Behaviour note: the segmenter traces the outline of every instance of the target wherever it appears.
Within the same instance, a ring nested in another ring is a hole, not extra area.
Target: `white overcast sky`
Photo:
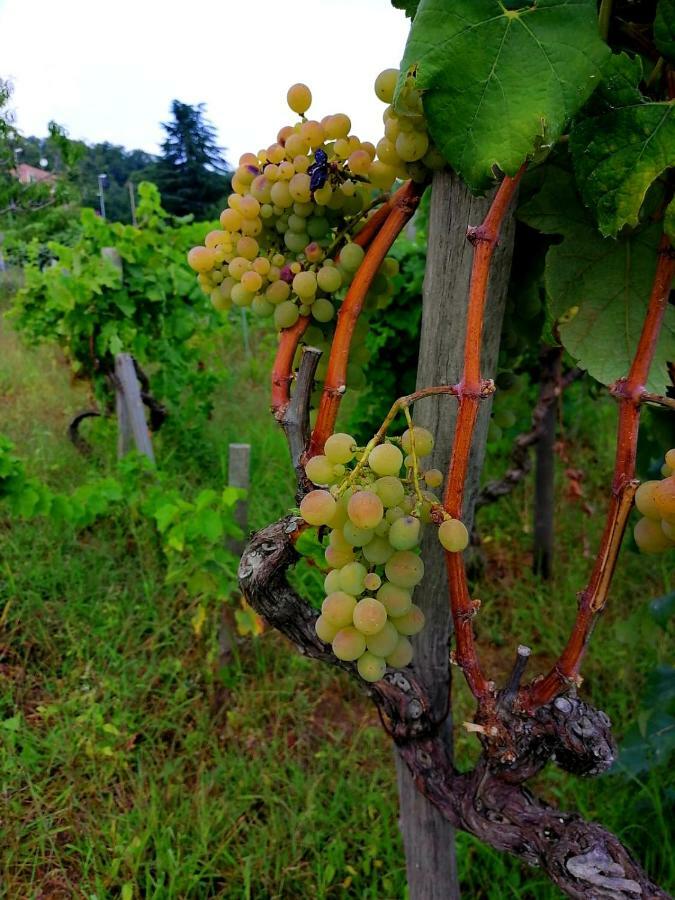
[[[299,80],[309,85],[315,98],[308,115],[317,118],[343,110],[352,117],[353,131],[366,141],[381,137],[383,104],[374,96],[372,85],[377,72],[400,63],[408,30],[408,19],[385,0],[165,0],[0,0],[0,77],[12,79],[15,89],[13,103],[18,127],[24,134],[45,135],[50,118],[66,127],[71,137],[92,142],[105,141],[156,153],[163,134],[159,122],[167,119],[170,102],[175,98],[190,104],[203,102],[232,163],[243,153],[270,145],[279,127],[292,119],[285,102],[286,88]]]

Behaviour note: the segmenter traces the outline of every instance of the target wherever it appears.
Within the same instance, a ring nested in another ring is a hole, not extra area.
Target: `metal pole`
[[[133,183],[129,180],[128,185],[132,222],[133,227],[137,227],[135,196],[134,187]]]

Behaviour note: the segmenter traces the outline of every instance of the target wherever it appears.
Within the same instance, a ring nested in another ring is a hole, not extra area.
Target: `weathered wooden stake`
[[[155,458],[147,423],[133,357],[126,353],[120,353],[115,358],[116,411],[118,422],[118,458],[121,458],[134,448],[154,462]]]

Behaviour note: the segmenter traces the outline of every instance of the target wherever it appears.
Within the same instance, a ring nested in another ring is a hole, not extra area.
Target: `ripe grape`
[[[288,328],[295,324],[299,317],[299,312],[297,307],[291,300],[280,303],[274,310],[274,321],[277,328],[281,329]]]
[[[409,610],[401,616],[392,618],[392,622],[399,633],[407,636],[411,636],[420,632],[424,626],[425,618],[421,609],[417,605],[412,604]]]
[[[635,494],[635,506],[642,515],[654,519],[660,519],[661,515],[657,509],[654,498],[654,492],[661,482],[652,480],[641,483]]]
[[[345,524],[343,529],[345,538],[352,546],[358,547],[362,547],[369,543],[373,538],[374,532],[372,529],[364,529],[356,527],[351,521],[347,521]]]
[[[653,519],[644,517],[637,522],[634,528],[634,539],[639,549],[644,553],[653,554],[662,552],[675,546],[675,543],[668,538],[658,522]]]
[[[381,476],[395,476],[400,470],[403,460],[403,456],[398,447],[390,443],[384,443],[376,446],[370,453],[368,459],[369,467],[377,474]]]
[[[360,528],[375,528],[383,518],[384,510],[382,502],[378,496],[373,491],[358,491],[350,497],[347,508],[349,517],[353,524]]]
[[[385,572],[386,576],[390,582],[401,587],[408,588],[413,587],[421,581],[424,573],[424,564],[421,558],[409,550],[396,551],[385,564]]]
[[[380,681],[386,670],[386,664],[384,659],[366,650],[359,658],[357,664],[357,668],[360,675],[365,681],[374,682]]]
[[[350,272],[355,272],[360,266],[365,254],[363,249],[358,245],[354,243],[347,243],[340,252],[340,263],[344,269]]]
[[[661,518],[667,521],[675,521],[675,476],[669,476],[660,482],[653,492],[653,499],[654,505]]]
[[[334,266],[324,266],[317,272],[317,281],[320,288],[328,293],[333,293],[341,287],[342,281],[342,277],[338,269]]]
[[[398,642],[394,650],[386,658],[386,663],[394,668],[402,668],[408,665],[412,661],[413,655],[413,648],[411,642],[404,636],[400,634]]]
[[[339,590],[340,590],[339,579],[339,569],[331,569],[326,576],[324,580],[324,590],[327,595]]]
[[[366,636],[366,646],[369,651],[381,657],[387,657],[393,652],[398,643],[399,633],[395,627],[390,621],[386,621],[382,630],[373,635]]]
[[[394,506],[386,510],[385,519],[390,526],[396,521],[400,518],[406,515],[404,511],[400,506]]]
[[[409,550],[418,545],[421,535],[421,524],[419,519],[412,516],[405,516],[396,520],[391,526],[388,535],[389,544],[397,550]]]
[[[377,565],[383,565],[390,559],[394,552],[394,549],[384,537],[375,535],[361,550],[365,559],[372,564]]]
[[[329,492],[324,490],[313,490],[306,494],[303,498],[300,504],[300,513],[302,517],[308,524],[316,526],[325,525],[329,522],[335,512],[336,502]]]
[[[383,629],[387,619],[387,613],[386,609],[382,603],[376,599],[371,597],[365,597],[357,603],[353,610],[353,624],[359,631],[365,635],[372,635],[377,633]]]
[[[363,655],[366,649],[366,641],[365,636],[358,631],[355,627],[350,625],[339,630],[334,637],[332,644],[332,648],[333,652],[337,658],[346,661],[352,661],[356,660]]]
[[[335,481],[334,466],[332,462],[324,455],[318,455],[309,459],[304,466],[307,477],[315,484],[322,485],[329,485]]]
[[[357,597],[365,591],[364,580],[367,574],[367,569],[362,563],[355,561],[349,563],[340,569],[339,576],[340,589]]]
[[[373,591],[377,591],[380,587],[382,583],[381,579],[379,575],[373,572],[369,572],[364,578],[364,586],[366,590]]]
[[[388,475],[377,479],[374,484],[374,488],[385,507],[393,507],[399,505],[405,494],[405,490],[399,478],[391,475]]]
[[[338,550],[351,552],[353,545],[347,541],[342,530],[338,529],[335,529],[331,531],[328,544]]]
[[[188,254],[188,264],[196,271],[201,273],[210,271],[215,264],[215,253],[213,249],[203,246],[198,246],[191,249]]]
[[[429,140],[428,136],[425,132],[417,131],[401,131],[396,138],[395,145],[396,152],[403,161],[408,162],[412,162],[421,159],[425,154],[429,147]]]
[[[665,455],[665,463],[671,470],[675,470],[675,448],[674,448],[667,451]]]
[[[469,540],[469,535],[465,525],[459,520],[450,518],[443,521],[439,527],[438,532],[439,541],[446,550],[452,552],[461,552],[468,546]]]
[[[289,88],[287,95],[287,101],[289,106],[292,111],[301,115],[305,113],[309,108],[312,101],[312,97],[310,89],[305,85],[301,83],[297,83]]]
[[[354,560],[354,554],[352,550],[339,550],[334,547],[328,546],[324,552],[324,556],[329,566],[335,569],[339,569],[346,565]]]
[[[292,286],[297,295],[302,299],[306,299],[315,296],[317,289],[317,283],[315,274],[310,271],[303,271],[294,276]]]
[[[441,486],[443,479],[443,475],[441,471],[437,469],[430,469],[425,471],[423,476],[426,483],[430,488],[435,488]]]
[[[335,313],[335,307],[330,301],[325,298],[318,298],[313,304],[311,309],[312,315],[316,321],[323,323],[330,322]]]
[[[401,616],[409,610],[412,604],[412,594],[407,590],[386,580],[377,593],[377,598],[385,607],[389,616]]]
[[[323,615],[320,615],[315,622],[315,631],[318,637],[325,643],[332,643],[339,628],[330,623]]]
[[[432,452],[434,444],[433,435],[426,429],[420,426],[414,426],[413,433],[414,433],[415,451],[418,457],[423,457],[428,455]],[[402,444],[403,450],[407,453],[412,453],[412,437],[410,429],[407,429],[402,436]]]
[[[354,596],[340,590],[332,593],[325,598],[322,605],[322,615],[328,623],[334,625],[338,629],[352,624],[353,615],[357,602]]]
[[[376,96],[384,103],[392,103],[396,86],[398,79],[399,73],[398,69],[390,68],[380,72],[375,81],[374,87]]]

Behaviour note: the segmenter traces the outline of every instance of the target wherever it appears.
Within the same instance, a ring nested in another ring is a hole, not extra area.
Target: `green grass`
[[[229,667],[219,666],[215,615],[210,616],[199,639],[191,626],[193,599],[165,585],[163,565],[155,535],[146,523],[110,518],[79,534],[50,524],[10,521],[0,515],[0,778],[2,792],[0,896],[10,898],[351,898],[381,900],[405,897],[405,868],[398,827],[392,750],[375,713],[345,677],[303,659],[276,633],[239,641]],[[530,487],[526,486],[481,515],[488,569],[475,591],[484,604],[476,623],[482,652],[497,677],[504,677],[518,642],[529,642],[537,656],[532,671],[549,663],[564,640],[599,532],[611,449],[611,409],[599,418],[596,410],[574,416],[578,426],[569,436],[574,468],[583,469],[584,500],[567,500],[561,474],[556,571],[552,584],[544,586],[529,572]],[[245,359],[236,329],[225,357],[230,371],[212,418],[197,442],[158,437],[157,456],[182,489],[223,483],[229,441],[252,443],[251,525],[258,528],[292,505],[292,481],[284,439],[268,414],[266,365],[271,341],[252,335],[260,359]],[[86,423],[95,454],[83,461],[63,436],[70,415],[88,404],[85,387],[71,384],[65,364],[52,351],[26,351],[4,324],[0,326],[0,430],[11,437],[32,471],[60,489],[72,488],[93,472],[112,470],[114,434],[105,422]],[[648,561],[625,548],[609,609],[598,628],[585,671],[585,692],[611,715],[620,737],[636,717],[646,673],[673,648],[645,613],[646,601],[667,586],[667,563]],[[635,783],[614,776],[580,782],[549,767],[536,786],[549,800],[600,820],[627,840],[664,886],[675,887],[675,864],[667,851],[674,780],[659,771]],[[459,839],[460,876],[465,897],[550,898],[559,896],[542,876],[462,835]],[[456,721],[471,719],[472,709],[465,687],[455,678]],[[476,753],[476,743],[458,728],[458,762],[467,766]],[[297,575],[310,592],[318,579],[312,572]]]

